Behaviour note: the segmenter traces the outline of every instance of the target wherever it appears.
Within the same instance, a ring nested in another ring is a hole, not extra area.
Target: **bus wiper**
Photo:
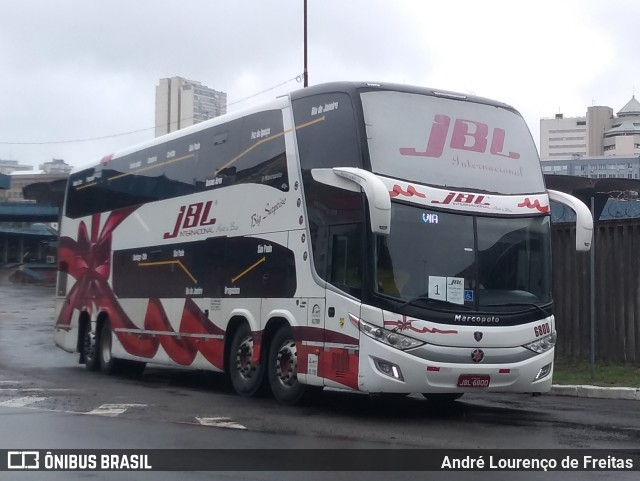
[[[418,300],[426,301],[428,303],[436,304],[445,306],[450,307],[452,306],[456,308],[463,308],[468,310],[472,309],[463,304],[459,304],[444,300],[428,297],[428,294],[422,294],[409,299],[400,305],[399,308],[400,309],[408,305],[413,303]]]
[[[543,308],[538,305],[534,303],[520,302],[513,302],[509,303],[504,303],[484,304],[479,307],[515,307],[520,306],[534,308],[540,311],[545,317],[549,317],[549,313],[546,312]]]

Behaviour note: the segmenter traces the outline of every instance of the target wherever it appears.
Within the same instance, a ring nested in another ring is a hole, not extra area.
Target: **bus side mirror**
[[[569,207],[576,213],[576,251],[589,251],[591,247],[593,231],[593,218],[591,212],[584,203],[577,198],[563,192],[552,190],[548,190],[550,200],[560,203]]]
[[[342,189],[354,192],[364,192],[367,199],[371,221],[371,229],[373,233],[385,235],[390,234],[391,204],[389,193],[383,182],[374,174],[359,168],[343,167],[325,168],[312,169],[311,173],[314,180],[321,183]]]

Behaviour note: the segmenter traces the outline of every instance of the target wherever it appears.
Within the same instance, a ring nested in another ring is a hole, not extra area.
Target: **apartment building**
[[[160,136],[223,114],[227,113],[227,94],[207,87],[198,82],[180,77],[162,78],[156,87],[155,110],[155,137]]]
[[[640,102],[634,97],[614,115],[612,107],[602,106],[596,106],[588,107],[586,115],[578,117],[565,117],[562,113],[556,114],[554,118],[545,118],[540,120],[540,156],[543,161],[555,159],[568,159],[576,157],[624,157],[640,155]]]

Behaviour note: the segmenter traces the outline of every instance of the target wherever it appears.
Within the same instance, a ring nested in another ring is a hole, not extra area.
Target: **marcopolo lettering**
[[[459,315],[455,315],[454,320],[456,322],[463,322],[485,324],[496,324],[500,323],[500,316],[475,316]]]

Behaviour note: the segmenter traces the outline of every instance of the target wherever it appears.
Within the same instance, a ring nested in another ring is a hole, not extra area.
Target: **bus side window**
[[[363,235],[362,223],[356,224],[330,226],[329,232],[330,241],[329,243],[330,249],[329,282],[353,294],[358,293],[362,287],[362,255]]]
[[[237,169],[233,161],[239,154],[242,125],[242,119],[237,119],[202,131],[199,140],[195,170],[196,189],[199,191],[225,187],[235,183],[235,173]]]

